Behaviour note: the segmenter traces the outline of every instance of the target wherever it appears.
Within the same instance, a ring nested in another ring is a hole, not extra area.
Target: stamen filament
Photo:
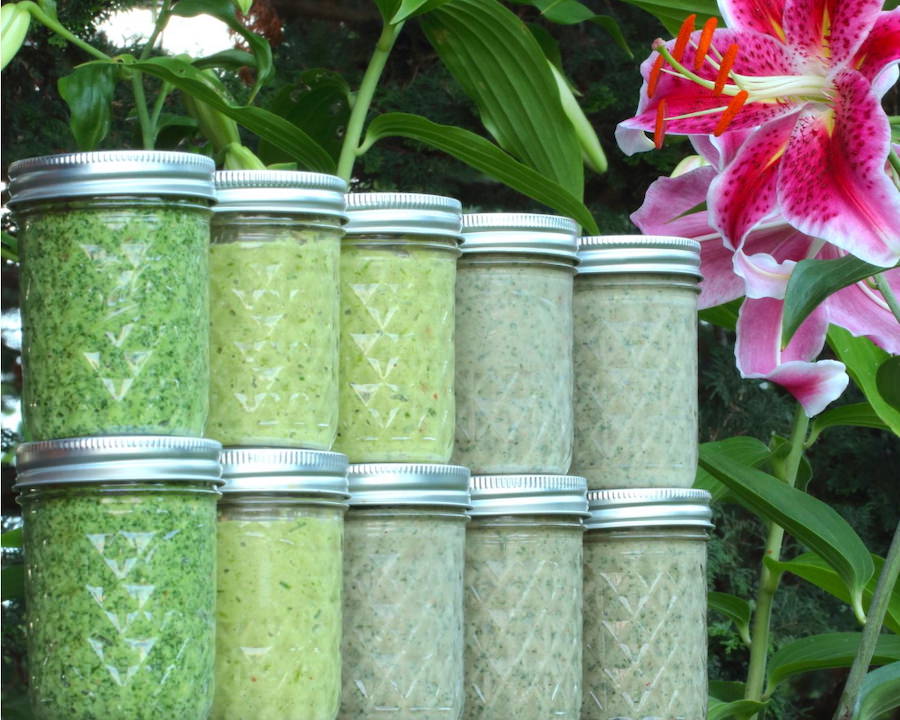
[[[717,137],[723,134],[727,129],[730,124],[747,100],[749,93],[745,90],[741,90],[737,95],[733,97],[715,128],[713,134]]]
[[[710,17],[704,25],[698,44],[694,62],[694,70],[699,70],[702,66],[706,58],[710,48],[714,31],[717,25],[717,17]]]
[[[676,70],[678,75],[710,90],[715,88],[715,82],[703,78],[687,68],[673,57],[662,42],[654,49]],[[736,95],[740,88],[733,85],[727,85],[719,94]],[[663,69],[662,72],[668,72],[668,70]]]
[[[654,131],[654,145],[657,150],[662,148],[664,139],[666,122],[665,114],[666,100],[662,99],[657,106],[656,121]]]
[[[673,48],[672,55],[677,61],[681,62],[690,37],[694,30],[696,18],[696,14],[690,14],[684,21],[681,26]]]
[[[738,51],[738,44],[731,44],[723,57],[716,80],[713,91],[717,95],[722,94],[728,79]]]

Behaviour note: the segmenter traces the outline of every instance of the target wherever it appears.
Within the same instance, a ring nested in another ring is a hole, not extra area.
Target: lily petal
[[[644,202],[640,208],[630,216],[633,223],[646,234],[669,235],[691,238],[707,236],[711,233],[705,210],[702,206],[706,201],[708,188],[716,172],[712,166],[705,166],[675,177],[662,177],[653,182],[646,192]]]
[[[828,405],[839,397],[847,387],[849,380],[844,364],[834,360],[823,360],[814,363],[795,361],[785,363],[768,375],[767,379],[780,385],[793,395],[803,408],[806,415],[811,418],[823,411]]]
[[[734,253],[733,261],[734,272],[743,279],[745,284],[746,296],[753,299],[768,298],[783,299],[796,261],[788,260],[780,263],[771,255],[767,253],[758,253],[751,256],[746,255],[741,249]]]
[[[781,25],[785,0],[720,0],[719,9],[729,28],[744,30],[751,30],[778,38],[784,39],[784,31]]]
[[[725,247],[720,236],[716,235],[715,239],[701,241],[701,267],[702,279],[700,283],[701,292],[698,301],[698,310],[716,306],[736,299],[744,295],[744,281],[733,272],[733,251]]]
[[[765,377],[780,364],[780,340],[783,310],[783,302],[772,298],[760,299],[746,299],[741,306],[737,323],[737,336],[735,350],[737,366],[743,377]]]
[[[754,129],[744,129],[742,130],[730,130],[718,137],[711,135],[690,135],[690,141],[694,148],[705,160],[721,171],[736,155],[746,140],[752,133]]]
[[[896,65],[900,58],[900,8],[891,11],[880,13],[871,31],[856,53],[851,63],[851,67],[857,70],[876,86],[875,93],[879,98],[896,80]],[[893,82],[887,83],[893,77]]]
[[[874,24],[881,10],[883,0],[786,0],[783,17],[785,34],[792,46],[806,57],[818,57],[828,65],[837,66],[847,62],[860,46]]]

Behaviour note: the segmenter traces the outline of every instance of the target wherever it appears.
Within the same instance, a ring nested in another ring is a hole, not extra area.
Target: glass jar
[[[104,718],[206,720],[213,697],[216,530],[215,525],[220,445],[212,440],[155,436],[108,436],[20,444],[17,453],[17,490],[23,511],[26,572],[25,591],[28,628],[29,691],[34,715],[38,720],[94,720]]]
[[[456,426],[453,462],[469,467],[473,474],[516,473],[567,473],[571,462],[573,437],[572,293],[578,224],[567,218],[541,214],[469,214],[463,217],[463,242],[456,287]]]
[[[402,464],[351,465],[348,474],[351,496],[346,520],[344,578],[343,685],[340,720],[387,718],[394,720],[459,720],[463,709],[463,582],[468,470],[457,466]]]
[[[351,462],[414,462],[447,463],[451,457],[454,429],[454,289],[460,225],[461,204],[452,198],[404,193],[348,194],[347,198],[348,222],[341,257],[341,318],[339,420],[336,449],[348,455]]]
[[[10,203],[20,230],[23,339],[23,411],[26,436],[33,440],[100,434],[141,434],[202,435],[208,412],[208,242],[213,160],[194,154],[152,151],[116,151],[38,157],[13,163],[10,168]]]
[[[584,679],[583,720],[643,720],[650,717],[671,720],[695,720],[706,717],[708,693],[706,615],[706,538],[711,524],[710,495],[704,490],[662,489],[637,489],[588,492],[590,516],[585,522],[584,569]]]
[[[274,446],[331,449],[337,429],[338,397],[338,355],[340,292],[338,275],[346,183],[338,177],[316,173],[266,170],[217,171],[215,178],[218,202],[214,208],[210,254],[210,356],[211,368],[209,421],[206,434],[229,446]]]
[[[698,449],[697,348],[697,303],[699,271],[699,243],[690,239],[642,236],[582,237],[579,247],[579,264],[574,290],[575,438],[572,473],[587,477],[589,489],[669,487],[690,487],[695,479]]]
[[[221,456],[224,484],[218,515],[218,579],[217,583],[215,700],[211,720],[334,720],[339,709],[341,686],[341,659],[340,654],[343,517],[347,500],[346,457],[337,453],[284,449],[227,449]]]
[[[579,719],[582,696],[582,519],[586,514],[586,481],[579,477],[544,475],[473,476],[470,483],[472,498],[471,522],[467,530],[465,576],[465,658],[466,700],[464,717],[470,720],[543,720],[550,718]]]

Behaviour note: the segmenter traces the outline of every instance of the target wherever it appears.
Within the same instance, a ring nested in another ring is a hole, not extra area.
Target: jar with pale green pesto
[[[585,478],[554,475],[473,476],[470,482],[472,509],[466,540],[465,591],[465,720],[544,720],[552,717],[579,720],[582,695],[582,519],[587,513]]]
[[[454,288],[459,247],[461,206],[458,200],[439,196],[404,193],[352,193],[347,196],[348,223],[342,249],[340,276],[341,291],[339,421],[335,449],[348,455],[351,462],[412,462],[445,463],[450,460],[454,433]]]
[[[131,434],[202,435],[207,418],[209,385],[208,325],[208,249],[213,160],[199,155],[161,151],[112,151],[36,157],[10,165],[10,203],[20,232],[23,333],[23,416],[26,436],[32,440],[103,434]]]
[[[590,489],[669,487],[689,488],[694,483],[698,452],[697,343],[697,304],[699,272],[699,243],[690,239],[648,236],[581,237],[579,248],[579,263],[574,292],[575,436],[572,473],[586,477]]]
[[[571,462],[573,435],[572,295],[578,225],[570,218],[530,214],[489,213],[464,215],[462,255],[457,268],[456,297],[456,424],[453,462],[469,467],[473,474],[520,473],[567,473]]]
[[[349,468],[350,508],[346,517],[344,552],[343,684],[340,720],[459,720],[462,716],[465,693],[463,685],[463,578],[469,475],[466,468],[447,465],[386,463],[353,465]]]
[[[212,221],[212,243],[210,247],[210,408],[206,434],[229,446],[271,446],[330,450],[336,435],[338,415],[339,266],[346,183],[338,177],[316,173],[269,170],[218,171],[215,175],[217,200]]]
[[[347,500],[346,457],[338,453],[293,449],[241,448],[225,450],[221,456],[224,483],[217,524],[218,564],[216,591],[216,636],[215,697],[211,720],[334,720],[339,709],[341,686],[341,607],[343,518]]]
[[[105,436],[27,443],[17,448],[17,488],[24,521],[29,690],[34,717],[38,720],[96,720],[102,718],[206,720],[212,703],[215,632],[216,513],[220,467],[217,459],[221,446],[213,440],[159,436]]]
[[[706,615],[707,608],[706,553],[707,532],[711,526],[710,494],[703,490],[654,488],[596,491],[588,492],[590,518],[585,520],[584,553],[584,690],[582,720],[644,720],[651,717],[669,720],[694,720],[706,718],[708,693]]]

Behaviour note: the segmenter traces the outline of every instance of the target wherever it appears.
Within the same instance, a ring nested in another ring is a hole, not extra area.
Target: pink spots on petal
[[[783,31],[781,24],[784,0],[721,0],[720,7],[728,23],[729,27],[755,31],[776,37],[783,37]]]

